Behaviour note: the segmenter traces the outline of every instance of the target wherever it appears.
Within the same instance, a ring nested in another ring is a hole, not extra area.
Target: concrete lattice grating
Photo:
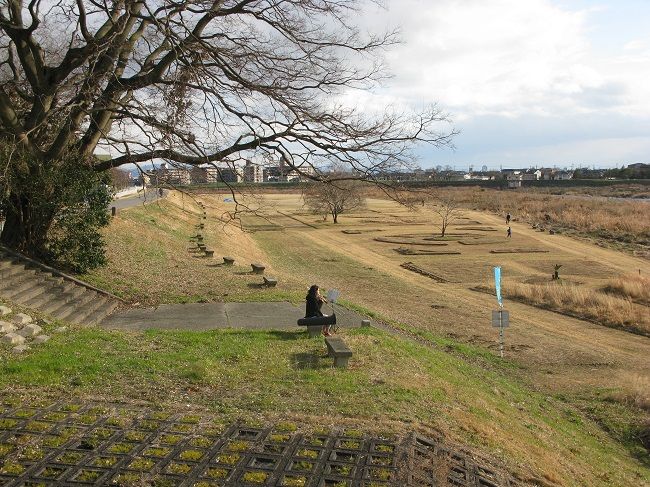
[[[152,485],[157,487],[176,486],[237,486],[372,487],[437,485],[492,487],[511,485],[503,476],[436,442],[415,435],[399,438],[372,437],[355,430],[304,432],[282,423],[263,427],[238,424],[220,424],[217,417],[205,415],[171,414],[131,405],[94,403],[90,404],[56,402],[33,407],[11,402],[0,406],[0,486]]]

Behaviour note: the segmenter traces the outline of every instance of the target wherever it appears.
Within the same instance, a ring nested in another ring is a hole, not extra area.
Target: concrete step
[[[27,307],[41,309],[50,302],[57,300],[60,293],[53,289],[48,289],[47,291],[23,303]]]
[[[109,302],[109,298],[101,296],[94,300],[88,302],[82,306],[76,308],[76,311],[68,316],[67,319],[68,321],[76,323],[84,323],[86,319],[96,311],[100,309],[104,306]]]
[[[22,304],[41,295],[49,289],[47,285],[42,281],[34,281],[34,285],[31,287],[13,296],[11,300],[19,304]]]
[[[36,281],[35,275],[35,271],[27,269],[12,275],[7,278],[2,278],[0,281],[0,294],[8,298],[17,293],[16,289],[24,289],[25,283],[30,283]]]
[[[9,288],[2,290],[0,290],[0,294],[4,297],[13,301],[16,301],[16,297],[24,292],[35,288],[42,287],[42,282],[37,279],[32,277],[31,279],[24,279],[14,284]]]
[[[10,263],[12,264],[0,270],[0,282],[5,279],[7,279],[21,272],[25,269],[24,265],[17,263]]]
[[[55,278],[50,278],[45,281],[46,286],[53,291],[62,293],[70,291],[77,287],[73,282],[66,280],[62,278],[57,279]]]
[[[99,324],[118,307],[118,302],[112,299],[107,299],[107,302],[92,313],[88,316],[82,320],[82,324],[89,325],[95,325]]]
[[[18,304],[31,308],[35,308],[56,318],[78,323],[91,324],[100,322],[118,306],[119,302],[76,283],[33,265],[0,250],[0,295],[10,299]]]
[[[56,301],[41,307],[41,311],[56,316],[57,311],[59,311],[64,307],[69,305],[74,308],[80,306],[93,299],[97,294],[93,291],[89,291],[82,287],[83,291],[80,295],[76,289],[69,292],[59,293]]]
[[[77,299],[86,292],[86,288],[82,286],[75,285],[74,283],[66,280],[63,284],[59,285],[53,287],[53,291],[54,290],[62,295],[68,296],[73,300]]]
[[[91,291],[87,291],[73,299],[68,299],[65,305],[55,310],[50,313],[52,316],[58,319],[66,319],[88,303],[95,301],[97,299],[97,294]]]

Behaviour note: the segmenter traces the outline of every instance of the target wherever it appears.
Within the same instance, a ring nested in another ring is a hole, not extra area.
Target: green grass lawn
[[[144,399],[173,408],[178,399],[222,414],[225,419],[298,417],[304,420],[335,424],[351,420],[368,428],[389,431],[414,425],[444,431],[449,437],[493,453],[504,452],[510,465],[530,465],[539,474],[560,480],[567,485],[581,485],[578,479],[589,480],[588,485],[639,485],[650,478],[640,464],[629,457],[623,448],[567,404],[539,393],[535,393],[497,369],[490,371],[475,366],[456,356],[373,329],[346,330],[345,338],[355,354],[347,370],[333,368],[320,339],[308,339],[305,332],[228,330],[204,332],[152,331],[141,333],[114,332],[91,328],[74,328],[18,358],[3,347],[0,352],[0,388],[5,391],[48,391],[54,395]]]

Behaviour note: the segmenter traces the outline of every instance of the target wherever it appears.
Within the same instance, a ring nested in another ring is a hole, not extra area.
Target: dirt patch
[[[400,267],[404,268],[422,275],[430,278],[437,282],[441,283],[445,283],[449,282],[449,281],[437,275],[419,267],[411,262],[407,262],[400,265]]]
[[[378,224],[392,226],[415,225],[429,225],[429,222],[407,221],[394,221],[392,222],[383,220],[371,219],[365,219],[360,222],[365,223]]]
[[[402,255],[461,255],[461,252],[457,251],[438,251],[422,249],[412,249],[403,247],[392,249],[396,252]]]
[[[474,239],[458,240],[459,244],[468,246],[481,245],[489,245],[494,244],[503,243],[504,240],[502,239],[497,240],[493,239],[486,239],[476,238],[478,239]]]
[[[345,234],[351,235],[369,233],[383,231],[379,229],[365,229],[361,230],[355,229],[350,229],[348,230],[341,230],[342,233]]]
[[[372,240],[383,243],[400,244],[412,245],[431,246],[447,246],[449,243],[439,242],[415,242],[406,240],[402,240],[394,239],[383,237],[377,237]]]
[[[475,220],[468,220],[460,222],[455,222],[454,224],[455,226],[474,225],[483,225],[483,223],[479,221]]]
[[[550,252],[548,250],[534,249],[525,249],[517,248],[515,249],[500,249],[490,250],[490,253],[495,254],[520,253],[546,253]]]
[[[495,232],[499,231],[499,230],[492,227],[475,227],[467,226],[463,228],[465,230],[469,230],[483,232]]]

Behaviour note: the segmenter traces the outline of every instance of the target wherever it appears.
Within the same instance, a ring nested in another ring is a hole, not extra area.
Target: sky
[[[370,94],[353,94],[355,103],[361,107],[382,105],[415,108],[435,103],[450,115],[454,127],[462,132],[454,140],[455,150],[424,147],[418,149],[421,166],[451,165],[459,169],[482,168],[550,166],[565,167],[614,167],[636,162],[650,162],[650,0],[384,0],[382,8],[367,3],[360,17],[369,30],[399,28],[402,43],[386,53],[386,63],[393,76]]]

